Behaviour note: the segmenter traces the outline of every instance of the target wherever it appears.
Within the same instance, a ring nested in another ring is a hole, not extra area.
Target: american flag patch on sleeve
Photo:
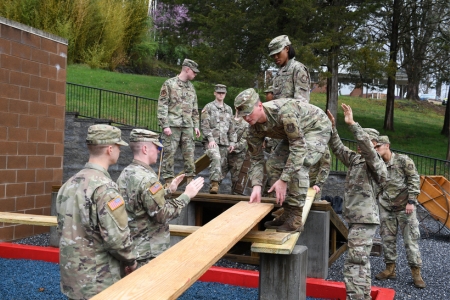
[[[119,196],[114,199],[109,201],[108,204],[109,208],[113,211],[121,206],[125,204],[123,199],[121,199],[123,198]]]
[[[162,184],[160,182],[156,182],[156,183],[152,185],[149,189],[149,190],[152,194],[153,195],[157,193],[158,191],[162,189]]]

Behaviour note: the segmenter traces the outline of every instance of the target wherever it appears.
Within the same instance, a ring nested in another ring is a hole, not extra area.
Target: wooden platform
[[[141,268],[121,280],[91,299],[149,299],[150,294],[152,299],[176,299],[233,246],[238,241],[260,221],[273,208],[273,204],[252,204],[245,202],[239,202],[219,216],[181,241]]]
[[[330,211],[330,247],[329,251],[330,255],[328,264],[329,266],[341,256],[347,249],[347,245],[348,229],[335,211],[334,211],[329,202],[312,202],[311,206],[311,210],[322,211]],[[195,203],[195,225],[200,227],[203,223],[204,215],[204,210],[209,207],[217,208],[217,207],[221,206],[225,209],[239,201],[248,201],[250,196],[235,195],[217,194],[213,195],[204,193],[200,193],[190,201]],[[258,258],[249,256],[239,255],[234,255],[234,254],[227,257],[237,262],[244,263],[249,263],[253,264],[258,263]],[[270,203],[275,204],[275,199],[268,197],[262,197],[261,203]],[[180,192],[176,192],[175,195],[181,194]],[[260,226],[262,231],[264,226]]]
[[[251,251],[257,253],[283,254],[287,255],[291,254],[294,248],[301,233],[297,232],[298,233],[294,233],[288,242],[281,245],[277,245],[265,243],[253,243],[251,247]],[[305,224],[310,210],[316,194],[315,189],[309,188],[302,214],[302,223]],[[266,232],[272,232],[276,230],[266,230]]]

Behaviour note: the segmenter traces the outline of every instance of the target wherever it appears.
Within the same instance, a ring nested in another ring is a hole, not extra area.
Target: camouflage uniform
[[[415,167],[414,161],[406,155],[398,154],[391,151],[391,156],[390,161],[386,163],[388,175],[388,179],[380,200],[380,215],[381,221],[380,234],[383,240],[383,246],[384,258],[386,263],[395,263],[397,258],[396,244],[398,231],[398,226],[402,232],[408,263],[410,267],[421,267],[422,263],[418,242],[420,237],[419,224],[416,215],[416,210],[409,214],[405,213],[408,200],[412,200],[416,203],[418,194],[420,193],[420,178]]]
[[[196,92],[193,84],[189,81],[184,82],[177,77],[166,80],[161,89],[158,101],[158,113],[159,125],[163,128],[171,127],[172,135],[168,136],[162,133],[161,137],[164,148],[163,158],[161,172],[163,178],[174,178],[174,157],[181,141],[181,150],[184,161],[184,171],[187,176],[195,176],[195,170],[194,153],[195,147],[193,129],[199,127],[199,118]],[[197,67],[191,65],[192,61],[186,60],[182,64],[192,68]],[[197,68],[193,71],[198,72]]]
[[[233,119],[233,112],[230,106],[224,103],[223,106],[219,106],[217,102],[214,101],[207,104],[202,111],[202,121],[201,128],[204,139],[203,141],[205,152],[211,161],[209,168],[210,174],[209,179],[212,181],[221,182],[228,172],[228,146],[235,146],[236,141],[236,137]],[[208,142],[216,141],[217,147],[209,149],[208,146]]]
[[[330,151],[327,146],[323,155],[319,161],[314,165],[310,167],[309,173],[310,187],[317,186],[321,189],[315,196],[314,201],[321,200],[322,189],[323,185],[327,179],[330,171],[331,159]]]
[[[358,147],[362,150],[360,154],[344,146],[335,128],[332,135],[329,146],[338,159],[348,168],[345,185],[345,191],[343,207],[343,216],[349,226],[348,241],[348,251],[343,270],[347,293],[347,299],[371,299],[370,294],[371,283],[370,256],[373,240],[379,221],[379,215],[377,201],[380,188],[386,181],[387,173],[385,164],[374,148],[371,140],[376,138],[375,130],[363,130],[359,124],[355,123],[349,127],[357,141]]]
[[[276,74],[273,79],[273,93],[274,99],[287,98],[292,98],[299,99],[308,103],[310,99],[310,89],[311,83],[309,71],[303,64],[295,60],[295,58],[291,58]],[[273,39],[268,46],[271,56],[283,50],[286,46],[290,46],[291,43],[286,35],[282,35]]]
[[[320,108],[296,99],[279,99],[261,104],[267,117],[267,122],[250,126],[247,140],[251,163],[249,175],[253,186],[257,185],[262,186],[264,167],[264,156],[262,146],[265,136],[283,140],[270,156],[266,164],[268,180],[271,187],[279,179],[288,183],[288,191],[285,201],[288,206],[303,207],[309,186],[309,168],[320,160],[323,154],[330,137],[331,129],[331,124],[325,113]]]
[[[126,208],[128,215],[128,224],[131,232],[133,245],[136,249],[137,253],[138,267],[143,265],[169,248],[170,244],[170,240],[169,221],[177,217],[181,211],[190,201],[189,197],[185,194],[182,194],[176,199],[165,200],[165,195],[170,193],[169,189],[164,190],[154,170],[147,164],[141,161],[134,159],[132,163],[123,170],[117,181],[120,192],[126,204]]]
[[[248,147],[246,138],[248,133],[249,124],[242,118],[237,119],[233,118],[234,126],[235,126],[236,138],[237,142],[234,149],[231,153],[228,153],[228,167],[230,170],[231,175],[232,187],[234,187],[239,178],[239,174],[246,157]]]
[[[58,193],[56,203],[57,218],[58,222],[57,230],[61,237],[59,246],[60,252],[60,263],[61,289],[62,293],[71,299],[86,299],[91,298],[116,282],[120,280],[120,263],[127,265],[134,265],[136,256],[132,248],[124,201],[106,169],[96,164],[86,163],[83,169],[63,184]],[[108,125],[94,125],[89,128],[87,143],[92,144],[115,144],[128,145],[120,140],[120,130]],[[112,130],[112,134],[106,132]]]

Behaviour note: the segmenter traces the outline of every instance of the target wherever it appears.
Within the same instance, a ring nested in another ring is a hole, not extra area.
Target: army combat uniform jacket
[[[117,186],[111,179],[108,171],[96,164],[87,163],[83,169],[65,183],[59,190],[56,203],[57,218],[58,222],[57,231],[61,235],[60,244],[60,258],[61,292],[71,299],[86,299],[91,298],[116,282],[120,280],[120,261],[129,266],[134,264],[136,256],[132,248],[124,200],[120,196]]]
[[[309,102],[310,98],[310,84],[311,84],[309,71],[303,64],[299,62],[294,59],[290,59],[284,67],[280,68],[277,74],[273,80],[273,93],[274,99],[289,98],[302,99],[302,101]]]
[[[349,127],[356,139],[357,143],[361,150],[361,155],[345,146],[344,146],[335,128],[330,141],[330,148],[336,156],[348,169],[345,184],[345,191],[343,207],[343,216],[348,223],[380,224],[377,200],[381,186],[386,183],[387,173],[385,163],[376,151],[369,137],[357,122]]]
[[[386,166],[388,171],[389,179],[381,196],[380,205],[389,210],[404,210],[408,200],[416,201],[417,197],[420,193],[420,177],[417,171],[414,163],[412,159],[406,155],[398,154],[391,151],[391,157],[389,162],[386,162]]]
[[[308,152],[324,153],[330,137],[331,129],[331,125],[329,120],[325,113],[319,108],[315,106],[297,99],[278,99],[272,101],[263,103],[263,108],[268,120],[263,124],[257,123],[249,127],[247,142],[252,165],[250,171],[250,177],[252,181],[252,186],[258,185],[262,186],[264,167],[264,155],[262,147],[265,137],[269,137],[288,141],[289,145],[289,155],[282,173],[280,179],[286,182],[290,182],[294,173],[297,173],[303,165],[310,167],[311,165],[308,160]]]
[[[236,142],[236,137],[235,128],[233,120],[233,112],[230,106],[224,103],[221,108],[215,101],[209,103],[203,108],[202,113],[202,121],[201,128],[205,143],[215,141],[217,145],[226,146],[234,146]]]
[[[158,113],[159,125],[163,128],[172,127],[176,127],[199,128],[199,118],[197,98],[195,89],[192,83],[189,81],[184,82],[177,77],[173,77],[165,81],[160,91],[160,95],[158,101]]]
[[[128,223],[131,233],[133,245],[137,251],[137,260],[145,260],[158,255],[170,247],[170,240],[169,221],[177,217],[183,208],[190,202],[190,198],[184,193],[175,199],[165,200],[165,196],[170,191],[164,189],[153,169],[148,165],[138,160],[134,159],[132,163],[123,170],[117,181],[120,192],[125,201],[128,215]]]

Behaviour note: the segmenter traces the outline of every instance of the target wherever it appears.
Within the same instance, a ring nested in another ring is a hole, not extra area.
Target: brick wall
[[[0,211],[50,215],[52,185],[61,185],[63,170],[64,135],[65,119],[65,95],[66,73],[67,41],[61,38],[0,17]],[[0,222],[0,241],[9,241],[49,231],[48,227],[25,225],[16,225]]]

